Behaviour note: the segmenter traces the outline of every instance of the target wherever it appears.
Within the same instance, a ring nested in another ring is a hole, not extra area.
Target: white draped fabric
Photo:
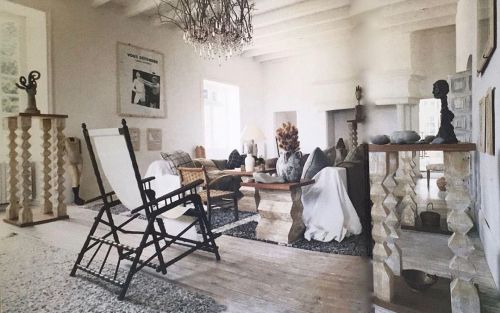
[[[157,197],[160,197],[181,187],[179,176],[169,174],[169,168],[166,161],[162,160],[157,160],[150,164],[147,170],[145,178],[154,176],[156,178],[151,183],[151,189],[155,191]],[[161,215],[165,218],[164,223],[168,232],[175,235],[188,226],[194,219],[188,216],[182,216],[187,211],[188,207],[179,206]],[[200,239],[194,228],[190,228],[182,237],[194,240],[198,240]]]
[[[362,233],[362,227],[358,216],[353,205],[348,196],[346,185],[346,168],[326,167],[319,172],[314,176],[315,184],[302,187],[303,218],[306,228],[304,236],[308,241],[312,239],[320,241],[327,242],[334,240],[340,242],[346,237]]]

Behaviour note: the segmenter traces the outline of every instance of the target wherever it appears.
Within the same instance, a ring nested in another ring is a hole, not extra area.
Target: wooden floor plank
[[[257,241],[225,236],[217,239],[222,259],[218,263],[212,254],[200,251],[190,255],[169,268],[166,276],[147,270],[148,274],[193,290],[209,295],[228,308],[228,312],[368,312],[371,286],[371,266],[367,258],[335,255],[304,250]],[[96,212],[69,207],[70,220],[21,229],[10,226],[0,228],[0,235],[13,230],[23,235],[36,237],[51,245],[77,253],[89,230]],[[136,236],[124,236],[122,242],[128,245],[138,240]],[[168,251],[169,256],[180,253],[184,248],[175,248]],[[132,226],[142,228],[145,221],[133,221]],[[145,255],[151,254],[152,250],[147,248]],[[125,218],[120,216],[115,218],[117,222]]]

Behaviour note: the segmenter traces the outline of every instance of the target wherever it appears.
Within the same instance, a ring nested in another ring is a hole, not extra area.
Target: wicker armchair
[[[237,190],[232,191],[228,191],[213,189],[213,185],[223,179],[232,175],[223,175],[213,179],[210,179],[204,166],[200,168],[196,168],[178,167],[182,187],[198,180],[203,180],[202,190],[198,192],[204,204],[207,206],[209,223],[211,224],[212,211],[212,207],[216,204],[223,202],[232,201],[234,205],[235,222],[239,219],[238,208],[238,194]]]

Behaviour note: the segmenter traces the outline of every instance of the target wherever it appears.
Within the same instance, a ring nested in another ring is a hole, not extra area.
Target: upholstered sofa
[[[369,183],[368,152],[368,146],[362,143],[356,150],[349,154],[346,160],[336,164],[334,166],[346,168],[347,186],[349,196],[359,216],[364,229],[370,229],[371,225],[370,212]],[[221,175],[223,170],[231,169],[228,165],[228,160],[223,159],[219,160],[199,159],[192,160],[184,151],[184,156],[180,158],[182,166],[190,166],[199,167],[203,166],[214,175]],[[221,181],[217,188],[223,190],[238,190],[240,186],[241,180],[238,176],[229,176]],[[277,159],[275,158],[266,160],[266,168],[275,168]],[[307,159],[308,154],[305,154],[302,159],[302,166]],[[168,159],[168,154],[161,153],[164,159]],[[170,174],[177,175],[176,171],[172,168]]]

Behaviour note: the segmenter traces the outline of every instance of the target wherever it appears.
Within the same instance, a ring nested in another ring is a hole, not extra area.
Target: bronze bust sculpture
[[[454,130],[452,123],[454,116],[453,112],[449,110],[448,106],[447,95],[449,91],[449,87],[448,83],[444,80],[439,80],[434,83],[433,88],[433,94],[435,98],[441,100],[441,124],[438,133],[436,137],[432,142],[434,144],[451,144],[458,143]]]

